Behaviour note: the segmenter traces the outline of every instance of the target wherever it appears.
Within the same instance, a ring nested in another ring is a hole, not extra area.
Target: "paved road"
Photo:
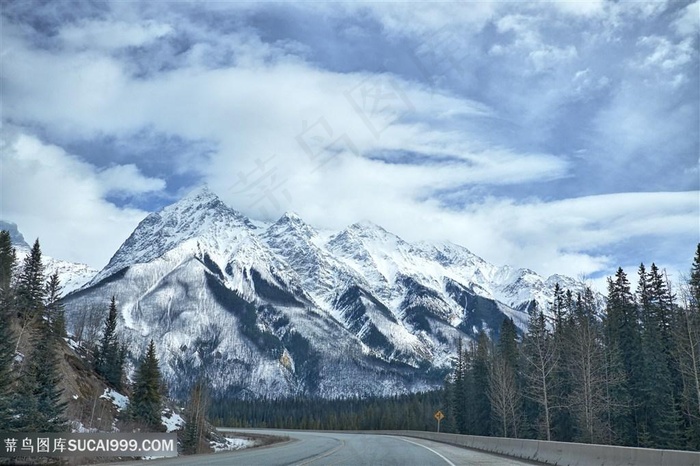
[[[248,466],[360,466],[367,465],[376,466],[459,466],[468,465],[491,466],[509,466],[532,465],[533,463],[478,452],[427,440],[404,437],[366,434],[269,430],[239,430],[243,432],[253,432],[262,434],[288,436],[291,441],[266,447],[248,449],[232,452],[149,461],[148,465],[157,466],[184,465],[211,466],[237,465]],[[143,466],[143,461],[133,463],[118,463],[122,466],[136,464]]]

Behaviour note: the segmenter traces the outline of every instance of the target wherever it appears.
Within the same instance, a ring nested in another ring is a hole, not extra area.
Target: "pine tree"
[[[10,324],[9,311],[3,307],[0,317],[0,425],[10,426],[12,402],[12,387],[14,375],[12,369],[15,352],[15,347],[14,336]]]
[[[453,419],[454,427],[458,433],[466,433],[467,429],[467,389],[466,385],[467,369],[467,360],[469,356],[463,347],[463,343],[460,338],[458,341],[457,356],[454,361],[453,366],[453,373],[450,387],[451,391],[451,414],[451,418]]]
[[[693,263],[691,268],[691,272],[689,280],[690,296],[690,305],[695,308],[700,308],[700,243],[698,243]]]
[[[62,338],[66,336],[65,317],[63,305],[61,301],[62,289],[58,273],[54,272],[49,278],[46,289],[45,317],[48,323],[52,333],[57,338]]]
[[[20,314],[29,321],[42,315],[45,295],[44,273],[40,246],[38,238],[34,244],[30,253],[25,258],[21,269],[19,273],[16,293],[17,307]]]
[[[641,397],[640,410],[638,418],[638,431],[642,434],[640,438],[641,446],[668,448],[677,448],[681,447],[679,419],[674,391],[674,383],[666,333],[670,323],[668,304],[671,300],[666,294],[668,289],[657,284],[659,272],[654,264],[648,274],[642,264],[639,271],[638,300],[641,305],[640,309],[642,326],[641,342],[643,369],[640,377]]]
[[[162,431],[161,415],[162,401],[160,389],[161,385],[161,375],[154,342],[151,339],[145,357],[137,369],[135,375],[132,397],[129,407],[129,414],[132,419],[144,425],[148,428],[157,431]]]
[[[100,343],[95,353],[95,368],[98,373],[103,376],[108,383],[117,389],[121,389],[123,374],[123,368],[125,356],[124,351],[120,344],[116,329],[117,327],[117,311],[115,298],[113,295],[110,305],[108,315],[105,321],[103,333]]]
[[[557,363],[552,375],[551,400],[552,407],[551,422],[552,439],[560,441],[573,441],[575,435],[574,428],[574,422],[570,408],[569,402],[576,388],[570,372],[570,360],[571,354],[569,345],[572,339],[572,321],[571,317],[574,307],[574,300],[571,290],[564,291],[557,282],[554,291],[554,298],[551,304],[551,311],[554,317],[552,334],[555,357]]]
[[[506,361],[508,365],[512,368],[514,372],[518,370],[519,364],[518,338],[517,329],[512,318],[505,317],[501,325],[497,347],[498,351]]]
[[[68,430],[68,425],[64,415],[67,403],[61,401],[62,391],[59,387],[61,376],[57,358],[58,342],[52,335],[51,327],[44,319],[38,322],[38,330],[33,342],[33,348],[20,376],[20,390],[16,393],[14,427],[15,431],[36,432],[62,432]]]
[[[469,431],[475,435],[491,435],[491,421],[492,415],[489,397],[489,375],[490,349],[491,343],[489,338],[486,333],[482,329],[477,338],[477,342],[473,357],[471,368],[471,374],[469,398],[472,402],[468,412],[472,413]]]
[[[626,274],[622,268],[618,268],[614,280],[608,279],[608,298],[604,322],[606,343],[606,352],[612,368],[621,365],[625,382],[623,387],[611,388],[611,404],[619,410],[610,412],[610,418],[614,420],[611,429],[623,445],[639,445],[638,433],[639,405],[642,395],[642,349],[639,310]]]
[[[0,318],[6,318],[6,314],[12,306],[12,291],[11,287],[14,271],[16,264],[16,252],[12,245],[9,231],[3,230],[0,233],[0,314]]]
[[[0,233],[0,425],[9,426],[11,420],[13,372],[12,368],[15,352],[14,335],[10,325],[14,309],[12,301],[12,291],[11,286],[16,260],[15,250],[12,246],[9,231],[3,230]]]

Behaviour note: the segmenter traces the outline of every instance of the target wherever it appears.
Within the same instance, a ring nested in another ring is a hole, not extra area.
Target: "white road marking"
[[[440,453],[433,449],[429,447],[410,440],[400,437],[390,436],[392,437],[424,448],[432,452],[440,457],[451,466],[457,466],[447,458]]]

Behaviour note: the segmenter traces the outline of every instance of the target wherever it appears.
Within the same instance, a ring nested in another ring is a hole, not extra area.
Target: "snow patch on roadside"
[[[237,450],[248,448],[255,446],[256,441],[251,439],[245,438],[240,438],[224,437],[224,441],[220,442],[213,441],[210,443],[211,447],[215,452]]]
[[[163,411],[161,418],[162,423],[166,428],[168,433],[173,432],[179,430],[184,427],[185,421],[179,414],[175,413],[168,409]]]

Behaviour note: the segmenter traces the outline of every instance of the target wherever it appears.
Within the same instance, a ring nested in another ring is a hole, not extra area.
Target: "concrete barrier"
[[[374,431],[370,432],[390,435],[407,436],[435,441],[539,462],[559,466],[700,466],[700,453],[687,451],[667,450],[561,442],[463,435],[415,431]]]

